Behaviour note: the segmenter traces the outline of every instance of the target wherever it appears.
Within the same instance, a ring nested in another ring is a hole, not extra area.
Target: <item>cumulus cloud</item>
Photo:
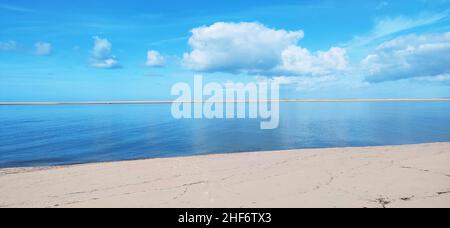
[[[15,41],[7,41],[5,42],[0,42],[0,51],[15,51],[17,49],[17,45]]]
[[[323,76],[335,74],[339,71],[344,71],[348,66],[346,50],[342,48],[333,47],[329,50],[324,52],[320,51],[316,53],[312,53],[308,50],[304,48],[297,46],[291,46],[282,52],[282,57],[281,64],[276,71],[289,75],[312,76]]]
[[[209,26],[205,26],[198,28],[192,30],[192,36],[189,40],[189,44],[193,51],[185,54],[183,60],[184,65],[189,69],[202,72],[215,72],[244,73],[257,75],[276,76],[295,76],[299,77],[324,76],[329,76],[343,70],[347,67],[347,57],[345,49],[334,47],[327,51],[319,51],[314,53],[297,45],[304,36],[304,31],[275,30],[258,23],[225,23],[221,22]]]
[[[279,64],[281,57],[281,52],[292,45],[296,45],[304,35],[303,31],[291,31],[270,29],[259,23],[226,23],[220,22],[209,26],[205,26],[193,29],[189,44],[193,51],[184,55],[183,63],[188,68],[192,70],[206,72],[257,72],[269,70],[275,67]]]
[[[166,61],[165,60],[164,56],[163,56],[157,51],[151,50],[147,52],[147,60],[146,65],[150,67],[160,67],[164,66]]]
[[[34,54],[40,56],[46,56],[50,55],[52,51],[52,47],[50,43],[43,42],[39,42],[35,44],[35,49]]]
[[[367,73],[366,80],[370,82],[376,82],[391,81],[412,78],[426,78],[441,77],[450,74],[450,32],[445,33],[426,35],[413,35],[403,36],[381,44],[369,55],[362,61],[362,69]]]
[[[97,37],[94,37],[95,44],[93,49],[91,53],[90,65],[95,68],[112,69],[121,67],[119,62],[116,57],[112,54],[112,44],[106,39],[102,38],[95,36]]]

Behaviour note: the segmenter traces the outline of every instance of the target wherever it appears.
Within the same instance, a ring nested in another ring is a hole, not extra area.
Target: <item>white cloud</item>
[[[164,56],[163,56],[157,51],[151,50],[147,52],[147,60],[146,65],[150,67],[160,67],[164,66],[166,61],[165,60]]]
[[[345,70],[348,64],[347,60],[346,49],[334,47],[327,51],[320,51],[313,53],[306,49],[298,46],[298,42],[304,37],[304,31],[275,30],[258,23],[226,23],[220,22],[207,27],[206,26],[198,28],[192,30],[192,36],[189,41],[193,51],[184,55],[183,63],[189,69],[204,72],[216,72],[243,73],[259,75],[273,76],[320,77],[334,75],[341,71]]]
[[[450,74],[442,74],[444,75],[431,76],[421,77],[415,78],[415,80],[420,81],[429,82],[446,83],[450,83]]]
[[[119,62],[116,57],[112,54],[112,44],[106,39],[101,38],[96,36],[97,37],[94,37],[95,44],[91,54],[90,65],[95,68],[112,69],[121,67]]]
[[[208,27],[206,26],[193,29],[189,44],[193,50],[189,53],[185,53],[183,62],[186,67],[192,70],[206,72],[258,72],[270,70],[278,65],[281,59],[281,52],[292,45],[296,45],[304,35],[303,31],[291,31],[270,29],[259,23],[227,23],[219,22]]]
[[[43,42],[39,42],[35,44],[35,49],[34,54],[40,56],[46,56],[50,55],[52,51],[52,47],[50,43]]]
[[[376,21],[374,29],[366,35],[356,37],[350,42],[345,46],[355,48],[359,48],[363,46],[369,45],[376,41],[378,41],[381,39],[387,38],[395,34],[406,31],[416,28],[433,24],[441,21],[449,17],[450,11],[444,11],[446,12],[431,14],[423,14],[415,18],[403,17],[405,16],[389,17],[383,18]]]
[[[377,82],[390,81],[410,78],[437,77],[444,75],[450,74],[450,32],[445,33],[428,35],[413,35],[403,36],[384,43],[380,45],[369,55],[362,61],[362,68],[367,75],[366,80],[370,82]]]
[[[15,41],[7,41],[5,42],[0,42],[0,51],[15,51],[17,49],[17,45]]]
[[[291,46],[282,52],[282,58],[281,65],[275,70],[281,73],[289,75],[308,76],[323,76],[335,74],[340,71],[344,71],[348,66],[346,50],[341,48],[334,47],[327,51],[326,52],[320,51],[314,54],[308,50],[304,48],[297,46]]]

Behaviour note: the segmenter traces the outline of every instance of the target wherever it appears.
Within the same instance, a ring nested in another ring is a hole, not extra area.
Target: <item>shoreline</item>
[[[421,102],[444,101],[450,101],[450,98],[394,98],[392,99],[304,99],[282,100],[273,100],[249,101],[245,100],[245,101],[240,100],[234,101],[212,101],[208,100],[198,101],[197,100],[191,101],[170,101],[166,100],[154,101],[95,101],[73,102],[0,102],[0,106],[35,106],[58,105],[108,105],[147,104],[162,104],[185,103],[250,103],[261,103],[265,102],[288,103],[347,103],[370,102]]]
[[[165,156],[149,158],[130,159],[106,161],[82,162],[78,163],[54,165],[47,165],[25,166],[0,167],[0,177],[5,171],[14,172],[14,170],[21,172],[26,171],[47,170],[61,168],[67,168],[79,166],[99,165],[106,164],[110,164],[130,162],[135,162],[150,161],[159,160],[180,159],[199,158],[213,156],[225,156],[242,155],[280,153],[297,152],[310,151],[333,150],[344,150],[367,149],[382,149],[388,147],[396,147],[413,146],[440,144],[449,144],[449,151],[450,149],[450,142],[441,141],[443,142],[418,143],[402,144],[385,145],[377,146],[356,146],[334,147],[292,149],[269,150],[253,151],[222,152],[218,153],[193,154],[191,155],[181,155]]]
[[[412,145],[295,150],[205,155],[188,157],[160,158],[142,160],[96,163],[49,167],[21,168],[0,169],[0,207],[195,207],[248,207],[252,208],[271,207],[440,207],[450,207],[450,142]]]

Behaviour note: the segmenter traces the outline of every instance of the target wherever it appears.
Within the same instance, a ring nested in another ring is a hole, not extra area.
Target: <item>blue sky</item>
[[[282,98],[357,98],[412,97],[450,97],[450,0],[413,0],[409,1],[379,0],[358,1],[354,0],[295,0],[202,1],[108,0],[89,1],[85,0],[70,1],[48,0],[0,0],[0,101],[56,101],[175,99],[169,95],[173,83],[191,81],[194,74],[203,74],[207,81],[224,83],[229,81],[242,82],[252,82],[260,80],[276,80],[282,83]]]

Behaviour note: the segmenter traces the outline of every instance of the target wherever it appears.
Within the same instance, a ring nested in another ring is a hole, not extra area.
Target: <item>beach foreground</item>
[[[0,170],[0,207],[189,207],[248,207],[252,208],[269,207],[370,207],[450,207],[450,143],[435,143],[431,144],[361,148],[318,149],[216,155],[92,164],[61,167],[41,168],[9,169]]]

